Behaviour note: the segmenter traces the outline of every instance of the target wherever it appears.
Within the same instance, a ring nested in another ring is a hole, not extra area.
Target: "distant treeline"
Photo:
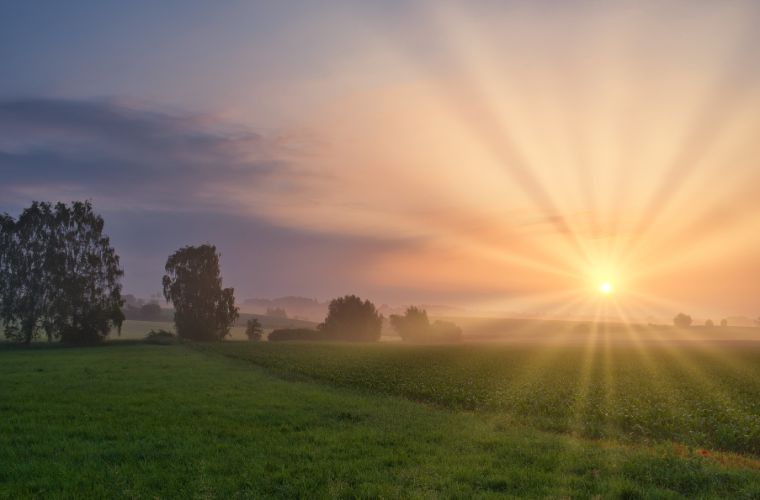
[[[173,310],[161,308],[159,304],[154,302],[150,302],[141,306],[137,306],[126,304],[122,310],[127,320],[150,321],[158,322],[165,321],[172,321],[173,315]]]
[[[264,328],[273,328],[269,341],[295,340],[371,342],[380,340],[384,318],[374,304],[355,295],[346,295],[330,301],[324,321],[313,328],[314,323],[289,317],[285,309],[267,302],[267,315],[238,313],[233,288],[223,288],[219,262],[220,256],[214,245],[184,246],[168,257],[161,280],[163,297],[172,309],[162,308],[156,297],[146,302],[121,293],[122,270],[119,258],[104,231],[104,219],[94,212],[90,202],[56,203],[35,202],[15,219],[6,214],[0,215],[0,321],[5,337],[16,342],[28,343],[41,337],[73,343],[94,343],[105,339],[112,328],[120,329],[124,319],[151,321],[173,321],[179,338],[197,341],[221,341],[228,335],[232,326],[244,326],[249,340],[263,339]],[[389,324],[403,340],[414,342],[449,342],[461,340],[462,329],[449,321],[430,321],[425,309],[411,306],[402,314],[390,314]],[[693,325],[692,317],[680,312],[672,321],[677,328],[687,328]],[[717,327],[713,321],[705,320],[704,328]],[[730,322],[724,318],[719,324],[725,328]],[[309,305],[320,305],[315,301],[306,300]]]
[[[140,299],[136,299],[132,298],[128,298],[122,310],[126,320],[139,321],[162,322],[172,322],[175,312],[173,308],[162,308],[158,302],[146,302]],[[245,327],[250,319],[257,319],[263,327],[268,329],[285,328],[311,328],[316,326],[316,323],[305,320],[290,318],[280,310],[275,310],[273,314],[260,314],[240,313],[232,326]]]
[[[273,304],[266,308],[267,315],[241,315],[235,301],[234,288],[223,288],[219,262],[220,256],[214,245],[187,246],[180,248],[168,257],[161,281],[163,297],[172,309],[162,308],[156,297],[147,302],[130,295],[122,296],[120,259],[104,232],[105,222],[94,210],[90,202],[56,203],[35,202],[16,219],[6,214],[0,215],[0,319],[6,337],[17,342],[29,343],[43,335],[50,341],[57,339],[73,343],[93,343],[103,340],[115,326],[119,331],[125,319],[159,322],[173,320],[178,338],[199,341],[223,340],[234,326],[244,326],[249,340],[262,339],[264,328],[275,328],[269,340],[320,340],[372,342],[380,339],[384,318],[372,302],[352,295],[336,298],[329,303],[324,321],[311,330],[313,323],[288,317],[286,310]],[[452,323],[441,322],[429,323],[425,310],[412,307],[403,315],[391,315],[391,324],[404,340],[425,341],[452,341],[461,338],[461,330]],[[162,338],[167,336],[159,330],[151,337]]]
[[[275,329],[268,337],[268,341],[375,341],[380,339],[383,318],[371,302],[352,295],[331,300],[327,317],[316,329],[302,328]],[[404,315],[391,315],[390,324],[403,340],[415,342],[453,342],[461,340],[462,330],[452,322],[442,321],[430,322],[424,309],[412,306],[407,309]]]
[[[240,313],[239,317],[235,322],[235,326],[245,327],[249,320],[255,319],[259,321],[263,328],[269,329],[288,328],[313,328],[317,326],[316,322],[306,320],[280,316],[272,316],[265,314]]]
[[[368,300],[364,300],[354,295],[347,295],[331,301],[328,307],[328,314],[324,321],[318,325],[316,329],[296,328],[275,329],[267,338],[271,341],[298,340],[321,341],[327,340],[336,341],[376,341],[380,339],[383,321],[383,317],[377,310],[374,304]]]
[[[740,318],[732,317],[730,322],[728,318],[721,319],[719,324],[721,328],[726,328],[733,322],[735,326],[760,326],[760,317],[753,321],[746,318]],[[689,328],[693,326],[695,322],[691,315],[683,313],[678,313],[673,319],[673,325],[678,328]],[[715,322],[711,319],[706,319],[703,326],[706,328],[713,328],[717,326]]]
[[[305,328],[285,328],[283,329],[275,329],[269,334],[267,339],[270,341],[318,341],[331,340],[329,336],[324,331],[315,329]]]

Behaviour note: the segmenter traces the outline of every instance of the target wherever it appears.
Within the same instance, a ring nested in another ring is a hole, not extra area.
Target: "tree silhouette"
[[[391,315],[389,319],[392,326],[403,340],[410,340],[428,335],[430,328],[430,324],[426,310],[413,306],[409,306],[406,310],[404,315]]]
[[[673,320],[674,326],[681,328],[687,328],[691,326],[693,322],[692,317],[683,313],[680,313],[675,316]]]
[[[119,257],[110,245],[109,238],[103,234],[104,220],[94,213],[90,202],[57,203],[35,202],[15,220],[6,214],[0,217],[0,313],[6,337],[14,341],[28,343],[43,333],[51,340],[58,339],[73,343],[87,343],[99,341],[106,337],[112,327],[120,328],[124,318],[121,308],[123,304],[120,281],[123,274],[119,264]]]
[[[162,279],[164,297],[175,305],[174,319],[178,336],[188,339],[205,341],[212,340],[222,340],[229,332],[230,327],[238,317],[238,309],[235,305],[233,288],[222,288],[222,280],[219,267],[219,256],[215,246],[206,244],[197,247],[187,246],[178,250],[168,258],[165,268],[167,274]]]
[[[707,319],[705,323],[705,327],[710,328],[714,327],[715,326],[713,321],[711,319]]]
[[[328,314],[325,320],[319,327],[326,337],[337,340],[360,341],[375,341],[380,340],[382,324],[382,316],[377,311],[373,303],[368,300],[364,300],[354,295],[348,295],[332,300],[329,305]]]
[[[261,340],[263,333],[263,328],[260,322],[257,318],[253,318],[248,320],[246,326],[246,335],[250,341],[257,341]]]

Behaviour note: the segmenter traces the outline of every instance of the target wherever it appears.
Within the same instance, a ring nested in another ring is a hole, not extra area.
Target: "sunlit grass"
[[[544,429],[588,436],[647,442],[669,440],[694,446],[760,455],[760,349],[743,344],[718,343],[697,346],[693,341],[659,340],[646,330],[629,327],[625,333],[611,333],[601,324],[600,329],[584,335],[568,332],[565,338],[546,341],[450,346],[375,345],[371,346],[299,344],[269,345],[224,344],[206,347],[233,356],[241,357],[279,372],[300,374],[338,384],[397,394],[454,408],[466,408],[506,415]],[[717,358],[705,355],[703,349],[717,350],[723,356],[750,359],[755,362],[755,369],[729,374]],[[674,359],[671,349],[677,349],[684,360]]]

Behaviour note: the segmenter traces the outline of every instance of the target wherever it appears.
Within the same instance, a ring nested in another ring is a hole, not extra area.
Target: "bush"
[[[283,329],[277,329],[272,331],[268,336],[268,341],[309,341],[328,340],[328,338],[323,331],[304,328],[287,328]]]
[[[171,332],[161,329],[157,330],[152,330],[148,332],[144,338],[144,342],[149,344],[162,345],[169,345],[177,343],[177,338],[175,334]]]

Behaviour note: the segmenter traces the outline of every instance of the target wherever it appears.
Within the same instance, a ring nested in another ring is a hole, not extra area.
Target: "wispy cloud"
[[[279,137],[268,137],[245,128],[231,126],[209,117],[149,110],[104,100],[18,99],[0,102],[0,168],[4,181],[0,185],[0,194],[7,199],[38,197],[58,192],[60,196],[94,197],[109,205],[129,208],[148,207],[156,209],[198,208],[207,209],[220,208],[226,205],[223,197],[226,186],[260,183],[263,179],[287,173],[288,142]]]
[[[152,110],[111,100],[69,100],[36,98],[0,101],[0,210],[14,213],[35,199],[57,201],[90,198],[107,220],[108,230],[126,269],[125,284],[129,291],[145,294],[156,290],[166,256],[181,245],[211,242],[218,246],[228,282],[238,289],[239,298],[300,293],[324,298],[343,293],[374,290],[361,279],[368,263],[383,253],[407,247],[413,243],[389,236],[382,238],[308,230],[293,221],[285,227],[273,220],[272,213],[288,203],[302,202],[301,183],[310,176],[296,160],[315,147],[314,137],[305,132],[259,133],[243,126],[235,126],[214,117]]]

